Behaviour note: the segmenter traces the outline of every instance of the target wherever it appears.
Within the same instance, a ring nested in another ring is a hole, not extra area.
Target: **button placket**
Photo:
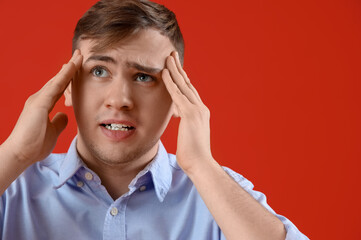
[[[77,184],[78,187],[80,188],[84,186],[84,182],[82,181],[78,181]]]
[[[115,207],[114,207],[110,210],[110,214],[113,216],[116,216],[118,213],[119,212],[117,208]]]
[[[123,205],[123,201],[118,201],[122,199],[120,199],[112,203],[108,208],[104,223],[104,235],[102,235],[106,237],[102,238],[106,240],[119,239],[126,239],[125,236],[126,231],[125,230],[125,209]]]
[[[89,181],[93,180],[93,176],[92,173],[88,172],[86,172],[85,175],[85,179]]]
[[[142,185],[139,189],[140,192],[142,192],[146,190],[148,188],[144,185]]]

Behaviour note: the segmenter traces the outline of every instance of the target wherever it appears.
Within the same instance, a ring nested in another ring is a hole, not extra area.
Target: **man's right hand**
[[[58,137],[65,128],[67,124],[67,116],[63,113],[57,113],[51,121],[49,118],[49,114],[58,100],[62,95],[71,80],[80,68],[82,64],[82,56],[77,49],[68,63],[64,65],[60,72],[49,81],[37,92],[28,98],[16,125],[8,139],[0,146],[0,166],[6,163],[1,161],[7,161],[3,158],[11,159],[25,168],[35,162],[43,159],[49,155],[55,146]]]

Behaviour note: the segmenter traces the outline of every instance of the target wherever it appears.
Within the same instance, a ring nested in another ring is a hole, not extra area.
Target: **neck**
[[[128,187],[131,181],[135,178],[138,173],[146,167],[146,166],[152,159],[139,165],[129,163],[115,166],[107,165],[99,166],[103,164],[91,163],[87,164],[89,168],[96,172],[101,180],[102,185],[106,188],[110,196],[115,200],[117,199],[129,191]]]
[[[124,162],[111,164],[105,162],[98,159],[84,157],[79,154],[88,167],[92,170],[98,175],[101,180],[101,184],[106,188],[110,196],[115,200],[117,199],[129,191],[128,187],[131,181],[135,178],[137,174],[141,171],[152,161],[156,154],[158,149],[158,144],[155,144],[150,150],[139,158],[135,159],[131,161]]]

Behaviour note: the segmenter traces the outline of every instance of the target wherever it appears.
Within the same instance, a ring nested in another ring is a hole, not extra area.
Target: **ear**
[[[67,87],[64,92],[65,100],[65,106],[69,106],[68,107],[72,106],[72,97],[71,93],[72,89],[72,80]]]
[[[178,109],[174,103],[173,101],[171,108],[172,108],[172,114],[173,112],[172,116],[176,118],[180,117]]]

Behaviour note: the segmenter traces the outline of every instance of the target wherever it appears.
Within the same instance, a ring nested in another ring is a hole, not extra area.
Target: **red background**
[[[360,220],[360,180],[358,176],[361,156],[360,66],[361,60],[361,2],[357,0],[315,0],[292,1],[287,0],[219,1],[167,1],[162,2],[176,13],[186,41],[185,69],[211,112],[212,149],[214,156],[221,164],[232,168],[251,180],[259,190],[267,194],[269,203],[277,212],[286,216],[303,232],[312,239],[361,239]],[[46,0],[18,1],[0,1],[0,40],[1,92],[0,99],[1,119],[0,143],[4,141],[11,131],[27,97],[36,91],[59,70],[63,63],[70,57],[72,32],[77,21],[95,1],[83,0],[50,1]],[[63,98],[54,111],[65,111],[70,116],[70,124],[60,138],[56,149],[57,153],[65,151],[76,132],[75,121],[71,109],[63,107]],[[167,131],[163,140],[170,151],[175,152],[177,130],[175,121]]]

